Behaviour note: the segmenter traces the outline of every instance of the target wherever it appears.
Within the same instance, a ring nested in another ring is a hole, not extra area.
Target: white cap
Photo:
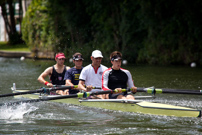
[[[94,50],[92,53],[92,57],[96,58],[100,57],[103,58],[101,51],[97,50]]]

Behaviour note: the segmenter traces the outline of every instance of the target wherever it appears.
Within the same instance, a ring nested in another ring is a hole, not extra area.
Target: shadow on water
[[[184,118],[141,114],[135,113],[119,112],[93,108],[81,107],[72,105],[49,102],[37,102],[39,103],[23,104],[16,106],[9,107],[5,106],[0,107],[0,134],[46,134],[72,134],[76,135],[91,134],[202,134],[202,122],[201,118]],[[199,68],[181,67],[183,66],[173,67],[149,66],[129,65],[122,67],[131,71],[135,85],[138,87],[147,87],[154,86],[158,88],[193,89],[201,89],[202,81],[202,69],[198,67]],[[0,94],[11,93],[10,88],[15,81],[17,88],[24,88],[32,90],[37,89],[44,86],[37,82],[37,78],[44,69],[54,64],[54,61],[47,61],[41,60],[37,61],[29,59],[22,61],[19,59],[14,59],[0,58]],[[200,109],[202,109],[202,105],[201,96],[193,95],[158,94],[156,99],[152,100],[153,101],[170,104],[190,107]],[[14,101],[13,97],[6,97],[4,98],[0,98],[0,103]],[[144,93],[138,93],[135,95],[147,95]]]

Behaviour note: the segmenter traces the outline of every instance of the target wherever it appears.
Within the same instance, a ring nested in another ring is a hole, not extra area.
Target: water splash
[[[24,115],[34,111],[38,109],[37,107],[33,106],[29,105],[31,104],[25,104],[25,103],[20,105],[14,106],[6,106],[6,105],[1,107],[0,110],[0,119],[11,119],[9,120],[23,119],[23,117]]]

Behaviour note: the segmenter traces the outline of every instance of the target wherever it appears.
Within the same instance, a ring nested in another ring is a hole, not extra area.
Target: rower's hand
[[[134,95],[137,91],[137,87],[131,87],[131,91]]]
[[[117,91],[114,93],[122,93],[122,88],[116,88],[115,90]]]
[[[93,88],[93,86],[91,85],[87,86],[86,85],[86,90],[87,92],[92,90]]]
[[[52,83],[48,83],[47,86],[49,87],[53,87],[53,84]]]
[[[64,95],[69,95],[69,89],[68,89],[64,91]]]

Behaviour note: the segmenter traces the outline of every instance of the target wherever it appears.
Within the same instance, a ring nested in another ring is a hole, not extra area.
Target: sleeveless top
[[[65,85],[65,81],[64,78],[66,70],[66,66],[65,65],[64,69],[62,73],[58,73],[55,69],[53,65],[53,69],[52,74],[50,78],[51,83],[54,85]]]

